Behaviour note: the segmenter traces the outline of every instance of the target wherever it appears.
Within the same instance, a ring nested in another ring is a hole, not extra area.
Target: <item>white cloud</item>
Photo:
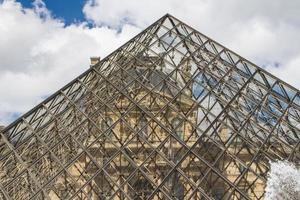
[[[0,102],[0,123],[6,124],[14,118],[16,113],[23,113],[29,110],[47,96],[57,90],[84,71],[89,68],[89,57],[94,56],[99,56],[103,57],[128,40],[141,30],[130,25],[126,25],[121,32],[105,27],[88,28],[87,24],[74,24],[67,26],[61,21],[52,18],[48,10],[39,2],[34,9],[24,9],[20,4],[13,1],[4,1],[0,6],[0,91],[1,95]]]
[[[230,0],[226,1],[210,0],[154,0],[150,1],[142,0],[127,0],[125,4],[123,0],[88,0],[83,9],[86,18],[94,23],[96,27],[91,28],[85,23],[66,25],[63,21],[53,18],[41,0],[35,0],[35,9],[25,9],[13,0],[5,0],[2,4],[0,0],[0,91],[1,95],[0,102],[0,123],[8,123],[16,115],[13,113],[24,113],[46,96],[52,93],[81,73],[89,67],[89,57],[99,55],[103,57],[115,49],[140,31],[166,13],[172,14],[188,24],[257,64],[266,66],[267,70],[295,86],[300,88],[300,80],[298,76],[300,72],[300,32],[300,16],[298,12],[300,5],[300,1],[294,0],[287,2],[283,0],[248,1]]]
[[[300,81],[299,77],[300,73],[300,55],[294,57],[293,58],[288,60],[284,65],[278,67],[268,66],[266,67],[267,71],[271,72],[271,73],[276,75],[280,77],[289,83],[294,86],[297,86],[298,90],[300,87]]]
[[[154,0],[150,1],[142,0],[127,0],[125,4],[123,0],[89,0],[84,7],[84,12],[87,18],[97,24],[108,24],[114,27],[120,27],[125,23],[125,19],[130,19],[130,22],[140,27],[144,27],[163,15],[169,13],[180,19],[200,31],[231,49],[237,52],[244,57],[261,66],[268,66],[267,69],[275,75],[300,88],[300,82],[296,75],[300,76],[300,70],[298,57],[300,57],[300,17],[299,13],[300,7],[300,1],[296,0],[285,1],[283,0],[254,0],[250,1],[230,0],[225,1],[213,0],[188,0],[184,1],[180,0]],[[280,64],[279,68],[274,67]]]

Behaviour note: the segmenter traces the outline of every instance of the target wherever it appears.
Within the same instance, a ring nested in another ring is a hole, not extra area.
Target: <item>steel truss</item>
[[[300,95],[299,91],[187,25],[174,17],[167,14],[114,52],[89,69],[53,95],[7,127],[1,132],[0,147],[0,199],[263,199],[267,175],[271,161],[287,159],[299,166]]]

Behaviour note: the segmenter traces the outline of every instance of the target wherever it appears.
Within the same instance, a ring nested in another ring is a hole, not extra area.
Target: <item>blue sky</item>
[[[21,114],[25,113],[37,104],[80,74],[89,67],[89,58],[93,56],[104,57],[127,41],[166,13],[170,13],[198,30],[270,72],[294,86],[300,89],[300,17],[299,13],[300,7],[300,0],[254,0],[250,1],[232,0],[228,1],[212,0],[126,0],[126,5],[123,0],[0,0],[0,93],[6,95],[1,95],[0,102],[0,124],[8,124]]]
[[[86,0],[46,0],[42,1],[44,2],[46,6],[52,13],[54,17],[59,18],[65,21],[67,25],[71,24],[71,23],[84,21],[84,15],[82,11],[83,7],[86,2]],[[23,6],[27,8],[31,8],[33,7],[32,2],[33,4],[33,0],[18,0]]]

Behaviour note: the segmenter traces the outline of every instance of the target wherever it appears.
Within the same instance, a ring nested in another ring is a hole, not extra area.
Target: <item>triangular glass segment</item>
[[[165,15],[131,40],[92,67],[3,130],[0,136],[0,199],[158,199],[264,199],[267,175],[270,168],[270,161],[287,159],[299,166],[300,162],[300,96],[299,91],[170,15]]]

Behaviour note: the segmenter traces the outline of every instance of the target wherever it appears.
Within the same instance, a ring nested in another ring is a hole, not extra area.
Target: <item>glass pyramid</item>
[[[263,199],[267,176],[270,166],[269,161],[288,160],[300,166],[300,135],[300,96],[299,91],[228,49],[175,18],[167,14],[108,56],[100,61],[60,90],[4,129],[0,136],[0,199],[7,199],[151,199]]]

